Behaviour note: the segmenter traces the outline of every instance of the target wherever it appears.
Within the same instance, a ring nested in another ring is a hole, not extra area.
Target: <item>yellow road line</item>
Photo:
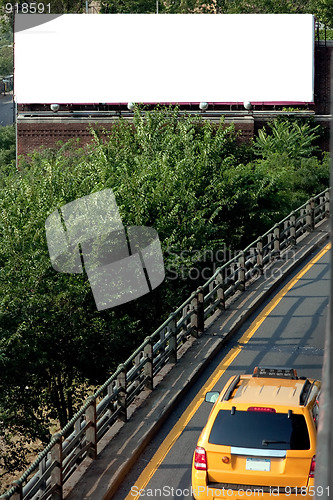
[[[244,345],[247,344],[257,330],[266,318],[275,308],[292,287],[305,275],[314,264],[320,260],[327,251],[331,248],[330,242],[286,285],[277,294],[267,306],[263,310],[242,336],[239,341],[239,345],[232,348],[215,370],[182,415],[176,424],[169,433],[135,483],[135,489],[133,493],[144,489],[164,459],[204,400],[205,393],[211,390],[235,359],[241,351]],[[139,498],[140,494],[132,494],[130,491],[125,500],[133,500]]]

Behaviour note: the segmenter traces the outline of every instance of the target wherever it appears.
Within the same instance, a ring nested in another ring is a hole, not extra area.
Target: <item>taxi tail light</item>
[[[310,467],[309,478],[314,478],[315,474],[316,458],[316,456],[313,456]]]
[[[194,464],[194,468],[197,470],[207,470],[207,461],[206,452],[204,448],[200,447],[196,447],[195,451]]]

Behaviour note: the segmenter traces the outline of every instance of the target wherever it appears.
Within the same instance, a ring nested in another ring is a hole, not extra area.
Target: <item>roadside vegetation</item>
[[[319,39],[322,40],[333,40],[333,29],[329,29],[323,30],[325,29],[320,29],[319,32]]]
[[[2,77],[13,74],[13,34],[11,25],[9,21],[5,22],[4,19],[0,21],[0,77]]]
[[[284,0],[257,0],[253,1],[243,0],[159,0],[159,13],[211,13],[215,14],[222,13],[226,14],[229,13],[233,14],[246,13],[252,14],[261,13],[288,13],[293,14],[310,13],[315,15],[318,22],[332,27],[333,23],[333,8],[331,0],[298,0],[294,1]],[[156,3],[149,0],[100,0],[101,12],[116,13],[152,13],[156,12]]]
[[[9,125],[7,126],[0,127],[0,165],[1,169],[0,174],[1,175],[8,170],[7,169],[11,170],[15,162],[16,154],[15,125]]]
[[[328,157],[315,144],[322,130],[311,122],[278,120],[261,130],[253,143],[243,145],[233,127],[222,122],[219,126],[188,116],[180,116],[177,109],[170,107],[143,113],[137,108],[134,117],[134,127],[121,119],[109,135],[92,131],[94,139],[90,146],[79,150],[72,142],[53,149],[37,152],[21,163],[18,172],[13,161],[13,137],[11,128],[4,127],[0,136],[0,229],[1,235],[0,258],[0,440],[3,483],[10,473],[24,469],[29,451],[39,438],[40,447],[48,440],[50,430],[65,424],[79,407],[91,388],[103,382],[115,369],[200,283],[200,277],[193,278],[191,270],[215,264],[204,259],[222,248],[240,249],[314,194],[326,188],[329,181]],[[88,281],[84,276],[58,273],[51,266],[47,248],[44,224],[49,214],[66,203],[105,188],[113,188],[124,225],[144,225],[156,228],[161,241],[166,271],[166,280],[150,294],[111,310],[97,312]]]
[[[309,13],[315,15],[318,22],[328,27],[333,27],[333,6],[331,0],[256,0],[252,1],[244,0],[159,0],[158,5],[159,13],[211,13],[215,14],[222,13],[226,14],[253,13],[285,13],[296,14]],[[89,4],[94,6],[94,11],[98,10],[102,13],[156,13],[156,2],[151,0],[89,0]],[[81,13],[86,11],[86,3],[79,0],[53,0],[51,3],[51,13],[57,14],[68,13]],[[15,5],[15,2],[9,2],[6,0],[0,0],[0,10],[4,11],[7,4]]]

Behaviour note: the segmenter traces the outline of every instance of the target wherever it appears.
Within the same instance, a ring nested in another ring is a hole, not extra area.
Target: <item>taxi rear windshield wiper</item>
[[[288,444],[291,442],[290,441],[276,440],[263,440],[262,443],[262,445],[274,444],[278,444],[280,443],[285,444],[283,443]]]

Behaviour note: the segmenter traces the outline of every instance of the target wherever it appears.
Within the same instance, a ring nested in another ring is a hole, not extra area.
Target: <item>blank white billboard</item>
[[[309,103],[314,101],[314,19],[312,15],[291,15],[283,14],[261,15],[180,14],[175,15],[115,14],[85,15],[81,14],[49,15],[20,14],[15,16],[15,57],[14,90],[16,103],[123,103],[132,102],[195,103],[199,102],[234,103],[248,101],[255,103]]]

